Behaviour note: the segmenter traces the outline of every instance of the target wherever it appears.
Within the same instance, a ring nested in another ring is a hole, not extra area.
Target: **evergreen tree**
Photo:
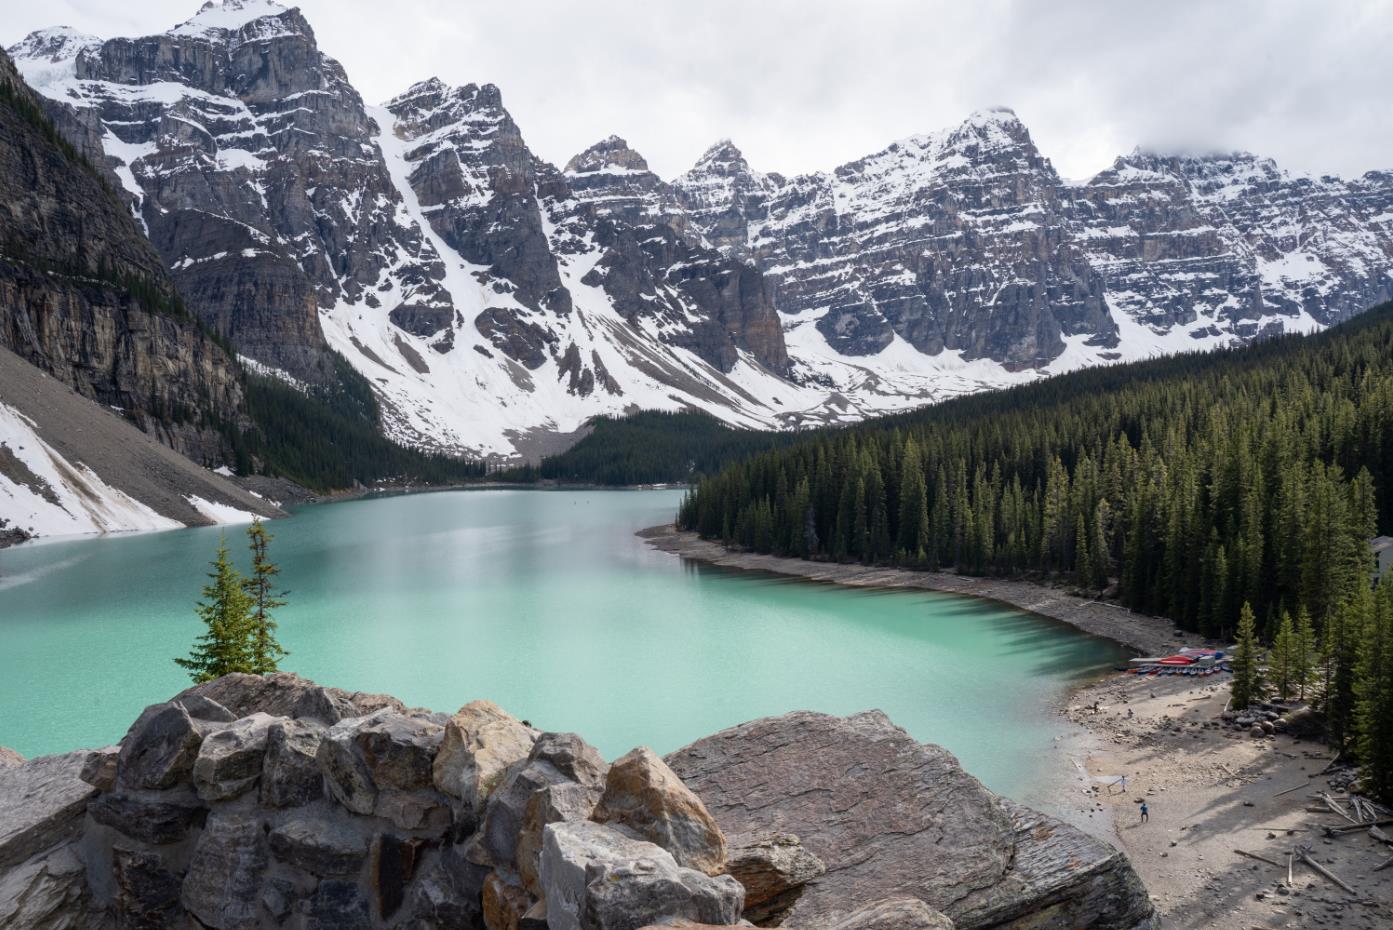
[[[1317,641],[1308,610],[1303,607],[1298,610],[1295,627],[1294,679],[1297,687],[1297,693],[1300,700],[1306,700],[1307,689],[1314,683],[1317,658]]]
[[[920,562],[927,558],[927,547],[929,540],[929,523],[926,486],[917,445],[911,441],[906,443],[901,470],[902,486],[898,546],[904,560],[914,563]]]
[[[1076,523],[1074,557],[1076,583],[1081,587],[1090,587],[1093,581],[1093,561],[1089,551],[1089,536],[1083,515],[1079,514]]]
[[[1263,685],[1254,614],[1250,605],[1245,602],[1240,613],[1236,647],[1231,664],[1232,676],[1231,686],[1233,706],[1238,709],[1243,709],[1260,699]]]
[[[1280,698],[1287,701],[1297,689],[1299,644],[1290,614],[1284,611],[1281,616],[1279,627],[1273,642],[1269,665],[1270,676]]]
[[[285,592],[276,590],[275,581],[280,572],[279,567],[268,558],[268,545],[274,537],[267,532],[259,518],[248,527],[249,546],[252,552],[252,572],[245,580],[245,588],[251,599],[250,632],[251,671],[257,675],[277,671],[279,660],[288,654],[279,643],[275,634],[278,625],[270,612],[285,606]]]
[[[1324,701],[1328,739],[1335,748],[1344,748],[1353,735],[1356,699],[1355,686],[1359,664],[1359,655],[1373,611],[1373,595],[1366,583],[1327,619],[1323,658],[1327,668]]]
[[[1365,790],[1384,803],[1393,803],[1393,583],[1380,586],[1372,619],[1368,625],[1361,654],[1356,686],[1356,748],[1363,770]]]
[[[231,564],[225,536],[220,539],[209,577],[210,581],[203,589],[201,600],[195,609],[205,626],[205,632],[199,636],[188,658],[176,658],[175,662],[189,672],[191,678],[197,683],[211,680],[233,672],[254,672],[251,644],[251,614],[253,599],[246,589],[246,582],[240,572]]]

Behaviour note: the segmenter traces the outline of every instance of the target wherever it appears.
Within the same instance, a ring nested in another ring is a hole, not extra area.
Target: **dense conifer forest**
[[[741,462],[700,483],[681,509],[682,525],[751,549],[810,558],[887,563],[976,574],[1063,576],[1090,590],[1116,583],[1123,602],[1139,610],[1172,617],[1185,627],[1220,637],[1233,634],[1242,602],[1251,602],[1262,628],[1270,628],[1284,609],[1326,617],[1372,569],[1368,539],[1393,522],[1393,305],[1386,305],[1321,336],[1282,338],[1247,348],[1083,371],[1012,390],[980,395],[837,432]]]

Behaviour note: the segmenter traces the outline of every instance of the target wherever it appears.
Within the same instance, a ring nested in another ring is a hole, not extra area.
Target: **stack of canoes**
[[[1225,650],[1193,648],[1186,648],[1171,656],[1130,659],[1127,671],[1134,674],[1165,676],[1177,675],[1186,676],[1205,676],[1229,670],[1229,652]]]

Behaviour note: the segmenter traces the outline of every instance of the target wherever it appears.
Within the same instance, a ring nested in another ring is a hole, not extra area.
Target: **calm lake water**
[[[745,719],[803,708],[839,714],[880,707],[918,739],[945,744],[987,785],[1027,801],[1063,776],[1067,762],[1050,749],[1068,726],[1051,709],[1071,683],[1117,662],[1120,650],[1051,622],[981,601],[936,594],[852,590],[694,565],[646,547],[633,531],[671,518],[681,494],[674,491],[525,491],[481,490],[368,499],[308,507],[270,526],[290,603],[279,615],[287,668],[328,685],[396,694],[409,704],[449,711],[482,696],[545,729],[577,731],[611,758],[644,743],[663,753]],[[143,707],[172,695],[189,683],[172,658],[186,653],[201,625],[192,611],[220,530],[204,528],[0,549],[0,742],[30,756],[114,743]],[[245,568],[244,537],[239,527],[227,534]]]

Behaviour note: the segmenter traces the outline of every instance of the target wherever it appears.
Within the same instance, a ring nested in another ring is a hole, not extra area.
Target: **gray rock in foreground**
[[[632,930],[647,926],[699,928],[752,921],[806,930],[948,930],[952,927],[1027,930],[1131,930],[1151,921],[1150,903],[1125,858],[1105,844],[988,792],[941,749],[916,743],[877,712],[839,719],[805,712],[755,721],[698,742],[663,761],[640,749],[610,765],[577,734],[524,732],[494,709],[454,717],[407,709],[387,696],[348,696],[292,676],[231,676],[146,709],[120,746],[41,759],[0,769],[0,929],[200,927],[222,930],[388,930]]]
[[[854,911],[894,898],[913,897],[950,917],[960,929],[1007,927],[1109,930],[1145,925],[1153,912],[1145,891],[1125,857],[1115,849],[1064,824],[999,798],[962,770],[953,756],[939,747],[917,743],[878,711],[839,718],[804,711],[750,722],[706,738],[667,757],[668,764],[700,796],[727,835],[796,832],[806,849],[826,863],[827,873],[809,882],[785,919],[791,927],[817,927],[845,919]]]
[[[680,918],[717,925],[734,925],[743,908],[744,890],[730,875],[712,878],[696,870],[680,867],[669,852],[620,828],[589,822],[552,823],[545,829],[541,865],[541,880],[547,904],[547,923],[550,930],[627,930],[668,918]]]
[[[97,792],[78,777],[90,754],[84,750],[73,753],[37,758],[22,765],[0,769],[0,871],[6,870],[80,834],[88,800]]]

